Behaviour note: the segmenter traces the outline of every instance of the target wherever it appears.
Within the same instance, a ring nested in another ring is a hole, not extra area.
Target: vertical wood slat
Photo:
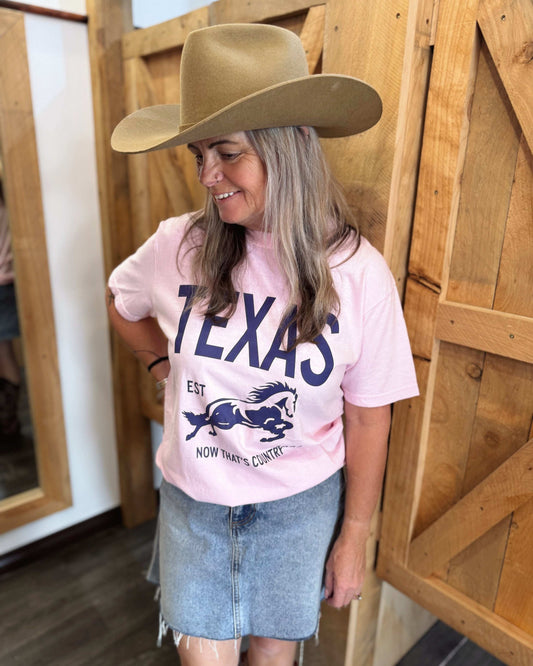
[[[478,0],[467,0],[463,2],[439,2],[439,16],[425,123],[425,129],[412,240],[409,271],[412,275],[420,276],[429,283],[441,287],[445,254],[447,250],[450,220],[454,218],[457,210],[460,179],[463,169],[469,115],[468,111],[472,94],[478,53],[476,34],[476,21]]]
[[[458,184],[466,147],[467,110],[474,79],[473,65],[477,60],[476,27],[477,0],[470,0],[464,3],[440,2],[436,45],[433,60],[415,213],[409,267],[414,282],[419,282],[421,288],[438,293],[443,278],[444,262],[452,213],[458,204]],[[431,404],[429,398],[433,395],[437,361],[432,350],[438,351],[438,345],[434,346],[432,329],[429,325],[423,333],[425,337],[419,344],[428,354],[431,361],[427,376],[425,413],[414,419],[418,429],[412,432],[410,439],[394,445],[394,419],[412,419],[411,412],[403,408],[397,409],[394,417],[385,497],[394,496],[394,511],[388,511],[385,505],[381,550],[406,562],[407,551],[419,498],[421,471],[417,466],[405,467],[405,458],[423,465],[426,453]],[[406,298],[406,321],[417,331],[416,321],[419,313]],[[399,422],[398,430],[403,432],[404,426]],[[401,482],[393,479],[397,476],[404,477]],[[454,48],[456,43],[462,47]]]
[[[520,131],[486,46],[482,43],[478,64],[469,125],[468,140],[461,186],[461,198],[457,217],[446,299],[487,308],[492,308],[500,264],[500,259],[505,230],[520,137]]]
[[[387,3],[341,2],[328,2],[324,43],[323,71],[350,75],[364,80],[376,88],[384,101],[382,118],[376,126],[359,135],[340,140],[326,140],[324,146],[332,169],[346,190],[348,202],[354,211],[362,232],[378,249],[383,250],[395,148],[409,3],[408,0],[395,0]]]
[[[420,154],[431,62],[431,34],[435,12],[435,0],[410,0],[408,10],[401,84],[399,93],[397,126],[387,210],[387,219],[383,249],[383,253],[392,272],[395,277],[400,295],[404,295],[413,218],[414,214]]]
[[[522,136],[518,152],[505,235],[493,308],[503,311],[533,317],[533,304],[531,296],[533,292],[533,271],[531,259],[533,255],[533,201],[533,156],[524,136]]]
[[[326,25],[322,71],[343,73],[361,78],[375,86],[384,101],[384,114],[377,126],[361,135],[343,140],[323,142],[332,169],[346,189],[349,203],[355,212],[362,231],[379,249],[384,250],[388,233],[387,258],[401,290],[406,268],[410,228],[412,216],[420,140],[430,58],[429,40],[432,4],[428,2],[400,2],[389,3],[344,2],[327,4]],[[380,592],[380,585],[369,558],[369,567],[363,593],[369,605],[365,609],[352,606],[350,639],[347,648],[345,664],[371,664],[375,655],[376,642],[385,643],[391,648],[388,658],[396,651],[394,662],[403,654],[427,627],[416,622],[400,637],[395,624],[397,610],[411,603],[405,598],[396,600],[397,606],[390,605],[379,624],[376,609],[388,603]]]
[[[474,426],[475,414],[475,406],[478,401],[484,356],[482,352],[458,346],[441,343],[439,347],[438,370],[435,382],[434,397],[431,412],[431,421],[428,439],[428,451],[425,459],[424,472],[414,532],[417,535],[453,505],[460,497],[467,460],[467,453],[461,445],[470,440]]]
[[[121,42],[123,33],[132,29],[130,0],[87,0],[89,24],[89,42],[95,125],[95,137],[105,264],[107,274],[135,249],[130,222],[130,205],[126,156],[112,152],[109,141],[113,128],[125,114],[123,92],[123,76]],[[138,363],[113,333],[112,346],[115,411],[122,513],[126,526],[133,526],[153,517],[155,513],[155,496],[153,485],[149,422],[142,416],[139,392],[128,388],[137,386]]]
[[[302,29],[299,36],[304,48],[306,55],[309,72],[313,74],[316,69],[323,51],[325,11],[325,5],[317,5],[309,9]]]

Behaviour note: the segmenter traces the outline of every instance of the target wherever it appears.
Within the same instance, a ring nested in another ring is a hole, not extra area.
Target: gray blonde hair
[[[297,335],[294,345],[314,340],[324,329],[329,313],[338,314],[340,307],[339,298],[334,285],[329,263],[331,254],[344,243],[349,243],[353,254],[359,246],[359,233],[341,188],[331,173],[323,153],[318,136],[313,128],[284,127],[250,131],[246,132],[249,141],[266,168],[267,180],[265,197],[264,230],[271,233],[279,264],[284,269],[289,287],[289,303],[282,319],[285,330],[290,324],[297,323]],[[245,227],[222,223],[212,197],[208,196],[204,210],[193,219],[187,235],[194,230],[202,230],[209,241],[197,243],[194,263],[199,289],[193,302],[205,301],[204,315],[210,318],[223,312],[225,316],[233,315],[237,302],[237,294],[232,281],[232,272],[245,258]]]

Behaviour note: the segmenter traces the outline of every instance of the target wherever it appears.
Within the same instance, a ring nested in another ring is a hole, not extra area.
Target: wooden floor
[[[81,666],[178,665],[177,654],[169,637],[160,649],[155,646],[158,626],[158,611],[153,599],[154,587],[144,581],[143,575],[149,561],[154,524],[148,523],[132,530],[117,526],[108,528],[49,553],[30,563],[0,575],[0,665],[5,666]],[[442,623],[437,623],[417,646],[399,662],[399,666],[495,666],[500,663]],[[334,610],[325,605],[322,614],[319,646],[308,640],[305,649],[305,666],[343,666],[348,612]]]

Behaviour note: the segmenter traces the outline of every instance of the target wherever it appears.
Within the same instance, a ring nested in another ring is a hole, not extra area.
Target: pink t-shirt
[[[332,272],[341,303],[338,317],[331,316],[316,344],[305,343],[288,353],[278,331],[287,300],[287,286],[267,233],[247,232],[247,257],[234,279],[239,294],[236,312],[231,318],[218,317],[211,321],[186,308],[195,289],[191,271],[192,251],[178,250],[190,214],[162,222],[155,234],[112,273],[109,283],[118,313],[131,322],[155,315],[169,341],[168,350],[171,368],[165,395],[163,440],[155,459],[165,478],[196,500],[232,506],[280,499],[305,490],[323,481],[344,465],[343,400],[364,407],[380,406],[418,394],[412,357],[395,282],[382,256],[364,239],[352,258],[346,249],[331,257]]]

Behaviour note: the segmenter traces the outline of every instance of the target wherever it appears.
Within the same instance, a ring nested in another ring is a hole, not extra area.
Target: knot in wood
[[[480,379],[482,375],[482,371],[481,367],[476,364],[472,363],[467,365],[466,370],[467,374],[472,378],[475,379]]]
[[[533,41],[529,41],[524,44],[521,49],[516,55],[514,59],[516,63],[521,64],[525,64],[525,65],[529,64],[533,62]]]

